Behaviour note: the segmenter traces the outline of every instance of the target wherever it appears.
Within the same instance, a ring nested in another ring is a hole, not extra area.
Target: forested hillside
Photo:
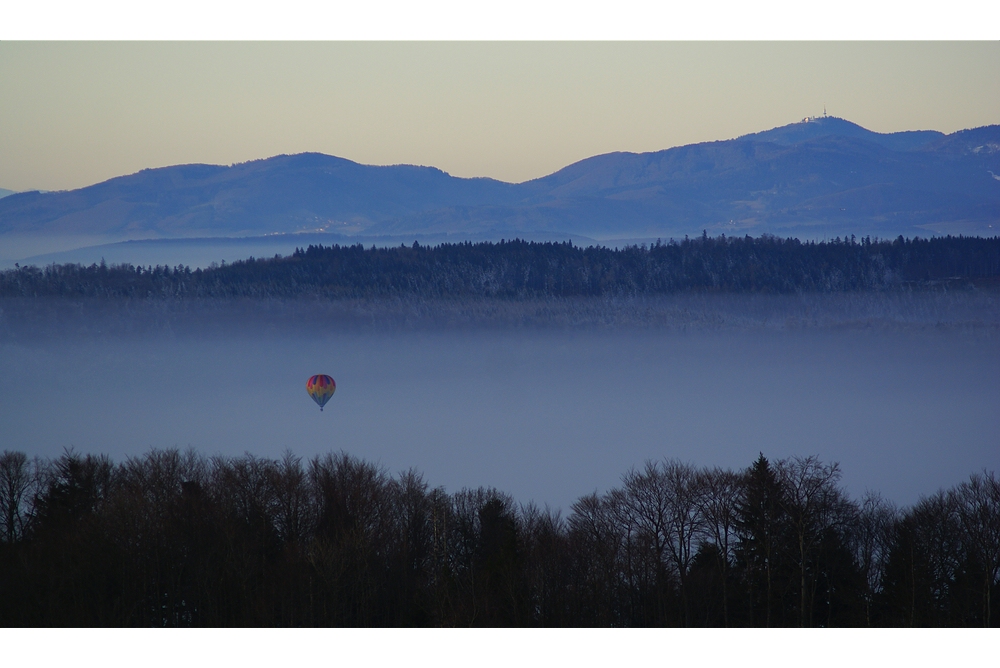
[[[993,472],[976,473],[957,487],[928,495],[910,508],[898,508],[875,494],[852,500],[839,485],[839,467],[810,457],[770,462],[762,455],[745,470],[703,469],[668,459],[626,472],[618,488],[580,498],[565,519],[494,489],[431,490],[416,471],[395,475],[345,454],[318,456],[304,463],[289,452],[280,461],[255,457],[213,458],[167,450],[115,463],[105,457],[67,453],[53,462],[6,450],[0,457],[0,623],[4,626],[311,626],[320,625],[433,626],[998,626],[995,606],[1000,588],[1000,482]]]
[[[332,299],[406,296],[425,298],[506,298],[651,295],[690,291],[748,293],[844,292],[994,284],[1000,275],[1000,238],[946,237],[889,240],[849,239],[817,243],[771,237],[703,237],[617,249],[519,241],[447,244],[431,247],[417,245],[388,248],[353,246],[311,246],[288,257],[250,259],[203,270],[183,267],[137,267],[130,265],[52,265],[43,269],[31,266],[0,272],[0,297],[40,297],[44,296],[157,299],[317,297]]]

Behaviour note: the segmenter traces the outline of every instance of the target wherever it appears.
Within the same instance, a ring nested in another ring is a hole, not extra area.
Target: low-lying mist
[[[124,459],[157,448],[193,448],[204,454],[279,456],[288,448],[301,457],[341,450],[396,472],[413,467],[447,490],[493,485],[518,499],[565,510],[580,496],[616,486],[624,472],[648,459],[674,458],[702,466],[745,468],[762,452],[770,459],[811,455],[842,464],[844,485],[855,498],[870,488],[903,505],[1000,463],[1000,316],[995,295],[981,292],[767,297],[683,296],[641,300],[558,300],[527,302],[165,302],[7,301],[0,304],[0,448],[53,457],[67,448]],[[323,412],[306,396],[305,381],[318,372],[335,377],[337,392]]]

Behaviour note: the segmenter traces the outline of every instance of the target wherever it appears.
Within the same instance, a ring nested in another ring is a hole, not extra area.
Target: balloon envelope
[[[319,405],[321,410],[333,395],[336,389],[336,385],[332,377],[323,374],[311,376],[306,385],[307,391],[314,401]]]

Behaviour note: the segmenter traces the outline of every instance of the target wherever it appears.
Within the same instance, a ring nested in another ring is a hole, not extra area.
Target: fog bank
[[[910,296],[875,302],[835,295],[813,302],[797,297],[673,298],[652,303],[516,303],[368,305],[327,303],[130,304],[7,302],[0,305],[0,448],[54,457],[68,447],[122,459],[155,448],[194,448],[205,454],[279,456],[286,448],[303,457],[340,449],[396,472],[413,467],[449,490],[487,485],[512,493],[517,500],[567,509],[578,496],[617,485],[622,473],[649,458],[677,458],[701,466],[746,467],[761,452],[771,459],[810,454],[841,463],[846,488],[855,497],[872,488],[905,505],[1000,462],[1000,340],[995,299],[988,296]],[[331,374],[338,390],[322,414],[305,393],[305,380],[314,373]]]

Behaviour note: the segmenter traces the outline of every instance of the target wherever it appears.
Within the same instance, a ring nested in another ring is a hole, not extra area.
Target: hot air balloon
[[[324,406],[332,396],[337,388],[334,379],[328,375],[320,374],[309,378],[306,387],[308,393],[319,406],[322,412]]]

